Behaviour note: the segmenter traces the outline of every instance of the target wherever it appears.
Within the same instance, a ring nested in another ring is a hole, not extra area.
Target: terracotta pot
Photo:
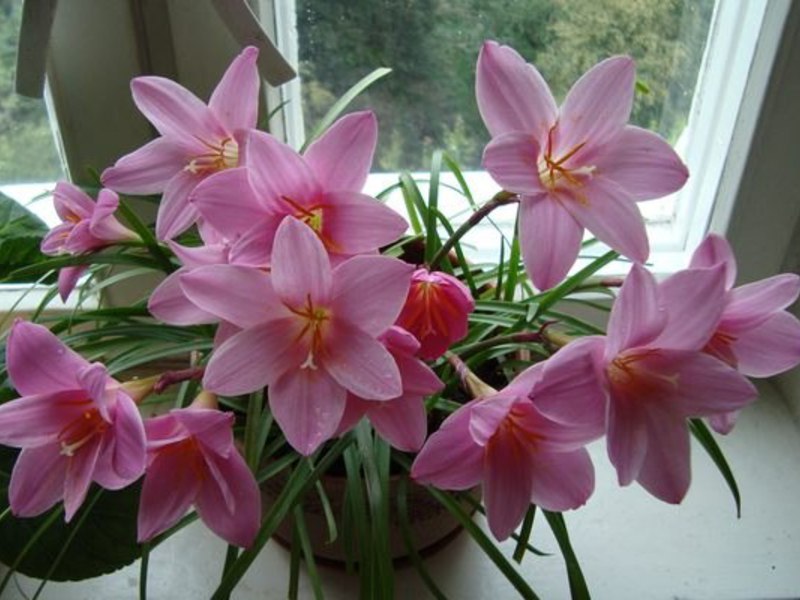
[[[463,527],[424,487],[409,481],[407,487],[408,520],[412,539],[418,552],[424,555],[428,555],[440,549],[457,536]],[[346,554],[341,534],[341,525],[347,480],[345,476],[325,475],[321,480],[339,528],[340,536],[332,543],[328,543],[328,526],[319,494],[313,489],[307,493],[303,505],[305,521],[316,559],[323,564],[342,567],[346,564]],[[392,476],[389,483],[390,503],[390,550],[393,560],[402,562],[409,557],[403,538],[396,505],[396,501],[400,480],[399,476]],[[284,472],[270,479],[262,485],[262,499],[266,511],[274,503],[286,482],[288,475]],[[293,519],[287,516],[272,537],[286,548],[291,547],[293,534]],[[469,514],[475,513],[474,503],[463,497],[460,502],[462,508]],[[475,500],[480,500],[480,487],[467,491]]]

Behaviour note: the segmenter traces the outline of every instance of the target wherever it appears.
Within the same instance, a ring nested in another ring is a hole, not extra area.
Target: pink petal
[[[724,284],[725,276],[724,265],[720,264],[712,268],[704,269],[690,269],[677,272],[659,284],[659,293],[663,305],[667,312],[667,322],[661,334],[651,345],[657,347],[677,349],[698,350],[706,344],[718,326],[724,305]]]
[[[523,398],[515,403],[513,409],[513,414],[509,417],[515,428],[515,433],[523,439],[533,441],[534,452],[572,452],[581,448],[590,442],[602,436],[605,430],[604,423],[584,418],[571,422],[559,422],[551,419],[539,411],[534,397],[532,402]],[[476,424],[473,418],[472,425]]]
[[[77,375],[77,379],[81,387],[88,395],[102,416],[106,421],[110,421],[108,402],[110,401],[106,390],[109,385],[119,385],[114,380],[110,378],[106,367],[100,363],[91,363],[79,371]]]
[[[64,241],[63,250],[67,253],[75,255],[93,251],[107,244],[102,240],[99,240],[91,234],[89,219],[83,219],[74,225]]]
[[[557,108],[552,95],[545,81],[536,69],[525,61],[515,50],[507,46],[502,46],[492,41],[486,41],[481,49],[478,60],[476,74],[476,94],[480,113],[491,135],[495,136],[512,131],[523,131],[532,133],[537,139],[543,139],[557,119]]]
[[[240,129],[255,128],[257,120],[260,78],[256,64],[259,52],[257,48],[249,45],[233,60],[212,94],[208,105],[219,121],[227,128],[228,132],[233,133]]]
[[[74,289],[79,279],[88,269],[88,265],[76,265],[78,266],[63,267],[59,270],[58,281],[58,288],[59,296],[62,302],[66,302],[69,296]]]
[[[372,406],[377,403],[363,400],[353,395],[348,393],[346,399],[346,403],[344,411],[333,437],[338,437],[353,429]]]
[[[186,149],[168,138],[159,137],[149,142],[140,148],[122,157],[111,167],[104,170],[101,177],[103,185],[120,193],[143,195],[154,194],[163,192],[169,180],[176,174],[184,168],[188,161]]]
[[[313,173],[302,157],[298,153],[269,134],[251,129],[245,138],[244,154],[245,158],[244,164],[249,170],[250,179],[253,190],[263,201],[273,205],[286,205],[286,198],[301,206],[307,206],[313,203],[322,190]]]
[[[18,517],[34,517],[42,514],[62,499],[64,492],[64,485],[67,463],[66,458],[61,455],[61,448],[58,443],[45,446],[23,449],[19,455],[12,472],[8,493],[9,501],[13,514]]]
[[[482,477],[484,451],[482,447],[475,443],[469,431],[469,426],[473,402],[462,407],[448,417],[439,429],[431,435],[414,461],[411,471],[411,477],[419,483],[433,485],[442,489],[461,490],[472,488],[480,482]]]
[[[548,193],[535,196],[523,197],[520,202],[519,225],[519,238],[524,263],[529,276],[537,289],[544,290],[552,288],[564,279],[577,258],[583,234],[583,227],[564,208],[560,200]]]
[[[584,74],[573,86],[568,93],[561,107],[558,122],[558,151],[555,155],[561,155],[580,144],[585,143],[595,147],[606,143],[621,131],[629,119],[634,93],[635,66],[633,60],[626,56],[616,56],[600,62]]]
[[[216,463],[216,469],[225,479],[225,483],[236,501],[235,510],[228,511],[220,490],[213,478],[206,478],[201,486],[196,502],[198,514],[205,524],[215,533],[230,544],[242,547],[249,547],[254,540],[260,526],[261,514],[261,498],[259,489],[252,473],[239,453],[234,449],[227,458],[216,456],[205,458]]]
[[[327,304],[331,291],[332,283],[330,261],[321,242],[310,227],[292,217],[285,217],[278,228],[273,246],[271,279],[276,293],[285,304],[293,308],[305,306],[308,301],[314,304]]]
[[[569,344],[543,363],[541,378],[529,392],[537,410],[550,419],[569,425],[587,425],[594,435],[605,431],[606,404],[606,396],[595,364],[601,360],[604,352],[603,337],[585,337]]]
[[[164,450],[155,452],[148,466],[142,487],[138,517],[138,540],[142,542],[151,539],[169,528],[185,515],[199,493],[201,483],[195,466],[200,459],[196,450],[187,452],[179,449],[166,447]]]
[[[307,456],[311,454],[325,441],[333,436],[345,410],[346,391],[323,370],[306,368],[285,373],[270,387],[269,394],[270,407],[288,442],[300,453]]]
[[[306,358],[308,349],[297,343],[293,343],[301,334],[303,324],[292,318],[275,320],[241,332],[230,337],[215,351],[207,366],[203,382],[204,387],[210,391],[226,395],[235,395],[252,392],[274,382],[284,373],[290,369],[298,367]]]
[[[737,369],[742,373],[751,377],[770,377],[788,370],[800,364],[800,321],[788,312],[780,311],[755,328],[739,333],[733,344],[733,351],[738,362]]]
[[[83,390],[75,389],[36,395],[29,395],[0,405],[0,444],[17,447],[39,446],[55,442],[63,429],[82,414],[90,405]]]
[[[685,419],[672,417],[668,414],[661,414],[651,411],[648,429],[649,438],[646,456],[637,480],[646,490],[656,497],[666,502],[676,504],[681,502],[688,490],[691,478],[690,463],[690,445],[689,434]]]
[[[662,332],[667,321],[667,314],[660,301],[657,284],[652,274],[643,267],[635,264],[626,278],[612,309],[608,325],[608,336],[606,350],[606,357],[614,357],[621,351],[629,348],[646,345]]]
[[[639,405],[637,398],[630,398],[623,395],[612,395],[609,405],[607,432],[607,446],[609,459],[617,470],[618,481],[619,485],[624,486],[628,485],[637,478],[644,462],[648,449],[648,438],[646,417],[643,407]]]
[[[51,229],[44,237],[40,245],[40,249],[42,253],[50,255],[58,255],[64,248],[65,242],[75,225],[73,222],[67,222],[58,225]]]
[[[108,189],[101,189],[98,196],[95,210],[90,220],[89,228],[90,234],[99,239],[111,242],[138,239],[137,235],[122,225],[112,214],[117,210],[119,203],[119,198],[117,194]]]
[[[725,289],[730,290],[733,286],[735,282],[737,273],[737,266],[733,251],[726,239],[719,235],[715,234],[709,234],[694,251],[689,268],[707,268],[715,266],[720,263],[725,264]]]
[[[182,288],[180,279],[191,271],[186,268],[181,268],[162,281],[151,294],[148,303],[148,310],[155,317],[163,322],[175,325],[187,325],[211,323],[218,321],[217,316],[201,309],[188,299]]]
[[[274,291],[270,276],[259,269],[232,265],[211,265],[190,270],[180,277],[180,285],[189,300],[203,311],[207,312],[242,328],[252,327],[272,319],[288,316],[288,312],[283,308]]]
[[[377,121],[372,111],[362,111],[346,115],[339,119],[320,137],[311,144],[304,154],[307,163],[315,174],[317,179],[324,188],[331,191],[362,191],[371,167],[378,136]]]
[[[545,191],[539,175],[538,160],[540,149],[537,139],[534,135],[528,132],[509,132],[493,138],[483,152],[482,165],[491,175],[497,183],[507,191],[520,194],[537,194]]]
[[[593,465],[586,449],[580,449],[573,452],[536,452],[532,457],[532,461],[529,469],[533,472],[530,501],[545,510],[560,511],[575,509],[585,504],[594,490],[595,479]]]
[[[426,396],[442,390],[444,385],[435,373],[424,363],[414,356],[396,353],[390,346],[388,347],[398,366],[401,375],[404,395],[409,395]]]
[[[498,541],[502,541],[509,537],[520,523],[531,502],[534,475],[527,450],[513,434],[498,434],[490,440],[486,447],[483,488],[487,519],[491,532]]]
[[[83,220],[90,218],[95,207],[95,203],[89,195],[80,188],[66,181],[61,181],[56,184],[53,195],[54,201],[54,206],[59,217],[63,221],[70,221],[72,216],[76,216]]]
[[[713,430],[720,434],[725,435],[729,434],[737,423],[741,411],[733,411],[727,413],[712,415],[707,418],[709,424]]]
[[[417,452],[422,446],[425,441],[427,430],[427,414],[421,397],[416,395],[404,395],[396,399],[380,402],[372,402],[368,417],[378,433],[395,448],[404,452]]]
[[[90,441],[75,451],[74,455],[66,459],[66,473],[64,483],[64,499],[65,521],[69,522],[83,503],[90,487],[101,447],[101,440],[96,438]]]
[[[372,337],[358,328],[344,321],[336,320],[332,323],[328,342],[324,354],[319,358],[325,370],[342,386],[354,394],[366,400],[388,400],[402,395],[402,383],[398,367],[392,356],[385,347]]]
[[[48,394],[61,391],[78,389],[77,372],[89,365],[87,361],[70,349],[45,327],[18,319],[13,325],[8,337],[6,362],[9,375],[15,389],[22,395]]]
[[[159,240],[172,239],[190,227],[197,219],[199,215],[196,206],[189,202],[189,196],[201,180],[202,176],[183,170],[175,175],[167,184],[160,202],[156,222],[156,234]]]
[[[596,176],[584,186],[573,193],[573,197],[563,202],[564,206],[580,224],[594,234],[598,239],[625,256],[637,262],[642,263],[647,260],[649,253],[649,245],[643,220],[638,208],[626,191],[613,182]]]
[[[774,313],[788,307],[796,301],[800,292],[800,275],[785,273],[738,287],[730,291],[722,320],[722,326],[727,330],[734,332],[751,328],[764,322]]]
[[[396,241],[407,229],[408,225],[405,219],[393,210],[370,196],[353,192],[330,192],[323,195],[323,206],[322,234],[328,245],[328,250],[333,253],[348,255],[370,252]]]
[[[484,398],[482,402],[477,403],[472,407],[469,428],[470,434],[475,442],[484,448],[495,435],[503,422],[507,417],[512,408],[530,402],[526,399],[521,399],[511,394],[501,392]]]
[[[226,458],[234,449],[234,442],[232,431],[235,416],[231,413],[213,409],[189,408],[174,410],[170,413],[183,427],[190,434],[210,453],[214,453]]]
[[[211,226],[229,240],[233,240],[263,221],[269,216],[270,212],[263,200],[258,197],[250,186],[247,167],[238,167],[217,172],[198,183],[191,195],[190,202],[195,205],[202,216]]]
[[[231,247],[229,255],[229,262],[233,264],[267,268],[270,264],[275,234],[281,221],[277,218],[268,218],[256,224],[238,238]]]
[[[669,144],[657,134],[634,126],[626,126],[614,140],[611,147],[598,156],[595,165],[602,176],[611,179],[628,193],[633,200],[637,201],[658,198],[672,193],[683,187],[689,175],[687,167]]]
[[[346,261],[334,269],[332,277],[333,283],[331,306],[337,317],[342,318],[357,326],[366,333],[377,335],[385,331],[397,320],[407,295],[413,270],[412,266],[394,258],[379,256],[357,256]]]
[[[118,392],[115,405],[113,431],[113,452],[111,465],[116,476],[126,483],[120,487],[132,483],[144,473],[146,459],[146,445],[145,432],[142,418],[136,405],[129,397],[122,392]]]
[[[138,108],[162,135],[171,138],[187,147],[197,147],[198,140],[209,142],[224,138],[226,134],[208,107],[192,93],[175,82],[161,77],[147,76],[133,79],[131,85],[133,99]]]
[[[168,241],[167,244],[182,264],[186,267],[192,268],[216,264],[224,264],[228,262],[227,259],[228,250],[226,245],[217,243],[191,247],[183,246],[173,241]]]

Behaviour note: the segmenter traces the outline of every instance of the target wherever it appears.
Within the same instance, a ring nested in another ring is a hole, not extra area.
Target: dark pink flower
[[[468,317],[475,305],[469,290],[461,281],[446,273],[424,269],[418,269],[413,273],[409,295],[396,324],[412,333],[419,341],[421,345],[418,355],[427,360],[433,360],[439,357],[455,342],[464,338],[468,330]]]
[[[22,449],[12,473],[9,491],[10,506],[15,515],[26,517],[38,516],[63,498],[66,520],[70,521],[83,502],[92,481],[107,489],[120,489],[134,482],[143,473],[145,464],[145,437],[141,418],[133,401],[100,363],[90,363],[68,348],[45,327],[22,321],[14,323],[8,339],[6,363],[11,381],[21,398],[0,405],[0,443]]]
[[[231,544],[244,547],[251,545],[257,533],[261,517],[260,493],[255,478],[235,446],[232,431],[234,415],[196,404],[188,408],[172,410],[167,414],[144,421],[147,437],[147,468],[142,489],[138,519],[138,536],[140,541],[147,541],[173,525],[194,505],[201,519],[211,530]]]
[[[423,444],[427,434],[427,415],[423,398],[442,390],[443,384],[432,370],[416,357],[420,346],[418,341],[408,332],[398,327],[394,326],[378,337],[396,361],[402,381],[402,395],[389,400],[376,401],[359,397],[349,393],[344,413],[335,435],[340,435],[354,427],[364,415],[368,418],[378,433],[393,446],[402,451],[417,452]]]
[[[594,488],[594,470],[585,445],[603,434],[602,425],[580,416],[584,406],[602,406],[603,396],[592,359],[585,346],[569,345],[545,362],[537,364],[522,373],[500,392],[471,402],[453,413],[428,440],[413,464],[410,475],[417,481],[444,489],[467,489],[482,482],[489,528],[498,540],[506,539],[520,523],[529,505],[533,503],[547,510],[560,511],[579,507],[587,501]],[[541,401],[560,408],[559,419],[549,418],[538,408]]]
[[[315,232],[335,261],[351,256],[371,252],[396,240],[408,228],[405,220],[390,208],[361,192],[370,168],[377,139],[377,123],[373,113],[365,111],[344,116],[335,123],[301,155],[269,134],[252,130],[246,137],[243,152],[245,166],[218,174],[208,179],[194,191],[191,198],[208,224],[228,239],[237,242],[232,251],[232,258],[240,254],[263,256],[269,254],[277,227],[287,215],[305,223]]]
[[[622,254],[640,263],[648,259],[649,249],[644,223],[635,202],[664,196],[681,188],[689,174],[686,167],[668,144],[656,134],[627,124],[633,100],[635,72],[633,60],[624,56],[610,58],[593,67],[574,84],[559,110],[546,83],[536,69],[511,48],[489,41],[483,45],[477,64],[476,90],[479,109],[492,138],[484,153],[484,166],[504,189],[521,195],[519,224],[521,248],[527,270],[537,289],[548,289],[562,280],[577,257],[584,229]]]
[[[93,252],[122,241],[139,240],[138,236],[120,223],[113,215],[119,205],[119,196],[109,189],[101,189],[96,202],[79,188],[67,182],[58,182],[54,192],[54,206],[62,223],[48,232],[41,242],[41,251],[47,255],[70,254],[75,255]],[[80,276],[87,270],[88,266],[79,265],[62,268],[59,273],[59,294],[65,302]]]
[[[156,232],[159,239],[172,239],[193,224],[199,215],[188,201],[189,195],[198,183],[213,173],[239,166],[239,152],[238,135],[256,126],[258,103],[259,78],[256,62],[259,51],[254,47],[247,47],[232,62],[214,91],[207,105],[188,90],[168,79],[153,76],[137,77],[131,83],[133,99],[139,109],[162,135],[135,151],[119,159],[115,165],[102,173],[103,184],[122,193],[135,194],[163,193],[157,216]]]

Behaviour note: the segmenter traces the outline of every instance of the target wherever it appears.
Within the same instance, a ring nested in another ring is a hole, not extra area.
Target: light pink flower
[[[269,404],[290,444],[303,454],[309,454],[334,434],[344,411],[347,391],[365,398],[385,401],[402,395],[401,377],[395,359],[376,338],[394,323],[407,293],[412,267],[398,260],[380,256],[356,256],[332,268],[322,243],[310,227],[291,217],[286,217],[276,233],[270,274],[251,267],[217,265],[195,269],[181,278],[182,289],[196,306],[243,330],[231,336],[216,349],[205,372],[204,388],[225,395],[243,394],[269,385]]]
[[[172,526],[194,505],[201,519],[211,530],[231,544],[244,547],[251,546],[259,527],[261,516],[260,491],[252,473],[234,445],[232,430],[234,419],[233,414],[209,408],[192,406],[188,408],[172,410],[168,414],[144,421],[147,437],[147,468],[142,489],[138,519],[138,537],[140,542],[148,540]]]
[[[25,517],[40,515],[63,498],[66,521],[70,521],[83,502],[92,481],[107,489],[120,489],[132,483],[141,476],[145,465],[145,441],[143,425],[136,405],[100,363],[90,363],[68,348],[45,327],[18,320],[13,326],[8,338],[6,362],[12,384],[23,397],[0,405],[0,443],[22,449],[12,473],[9,491],[10,504],[14,515]]]
[[[442,390],[443,384],[432,370],[416,357],[420,344],[413,335],[395,325],[378,337],[393,357],[399,369],[402,381],[402,395],[389,400],[377,401],[361,398],[349,393],[344,413],[335,435],[340,435],[354,427],[364,415],[368,418],[378,433],[393,446],[402,451],[417,452],[423,444],[427,434],[427,415],[423,398]]]
[[[796,301],[800,292],[800,277],[795,274],[782,274],[734,288],[737,267],[733,253],[727,241],[718,235],[710,234],[695,251],[690,264],[690,268],[710,267],[721,264],[725,271],[725,294],[721,318],[711,337],[704,347],[704,351],[722,360],[743,374],[752,377],[769,377],[785,371],[800,364],[800,321],[785,309]],[[709,420],[713,428],[721,433],[728,433],[734,425],[738,415],[738,411],[722,415],[714,415]],[[668,278],[661,286],[666,303],[670,303],[679,292]]]
[[[401,216],[375,199],[361,193],[370,168],[377,138],[377,124],[373,113],[365,111],[344,116],[335,123],[301,155],[269,134],[253,130],[246,136],[243,152],[245,166],[220,173],[208,179],[193,192],[191,199],[207,222],[229,240],[239,241],[232,250],[232,259],[235,263],[239,254],[264,256],[269,254],[276,229],[285,216],[292,216],[311,227],[334,260],[369,252],[394,241],[406,230],[407,224]]]
[[[421,345],[419,355],[426,360],[433,360],[440,357],[455,342],[464,338],[468,330],[468,316],[474,309],[475,304],[468,288],[460,281],[454,277],[442,272],[419,269],[414,272],[408,297],[398,320],[398,325],[412,333],[419,341]]]
[[[157,216],[156,234],[162,240],[175,237],[194,223],[198,216],[196,210],[188,201],[189,195],[198,183],[213,173],[239,166],[238,134],[257,125],[259,78],[256,62],[259,51],[254,47],[247,47],[232,62],[214,91],[207,105],[188,90],[173,81],[156,76],[136,77],[131,84],[133,99],[139,109],[162,136],[120,159],[102,174],[103,184],[122,193],[143,194],[163,193]]]
[[[522,520],[529,505],[533,503],[547,510],[560,511],[579,507],[587,501],[594,488],[594,470],[585,445],[603,434],[602,426],[580,416],[584,405],[592,406],[603,405],[603,392],[597,378],[593,361],[585,346],[569,345],[549,359],[526,370],[499,393],[473,401],[452,414],[428,440],[412,466],[411,475],[417,481],[444,489],[467,489],[481,482],[489,527],[498,540],[506,539]],[[561,408],[559,419],[548,418],[538,409],[541,401]]]
[[[593,67],[574,84],[559,110],[546,83],[536,69],[511,48],[489,41],[484,44],[478,60],[476,80],[477,100],[482,117],[493,139],[485,149],[483,163],[496,181],[508,191],[520,194],[520,242],[526,268],[537,289],[548,289],[562,280],[578,255],[584,228],[615,250],[637,262],[644,262],[650,253],[644,223],[635,202],[664,196],[682,187],[688,175],[686,167],[668,144],[656,134],[627,124],[631,110],[634,90],[634,63],[629,57],[621,56],[610,58]]]
[[[682,271],[672,276],[668,303],[651,274],[635,264],[622,287],[610,316],[607,337],[584,338],[583,343],[593,347],[597,365],[604,375],[609,397],[607,420],[608,455],[617,472],[620,485],[627,485],[636,480],[653,495],[667,502],[679,503],[687,492],[690,482],[690,444],[687,419],[722,414],[739,409],[755,399],[757,392],[748,380],[725,363],[701,351],[713,334],[723,310],[725,273],[721,267]],[[547,414],[557,419],[561,411],[556,405],[547,404],[540,408]]]
[[[41,244],[41,251],[49,255],[70,254],[75,255],[93,252],[121,241],[139,240],[138,236],[120,223],[113,215],[119,205],[119,196],[109,189],[101,189],[96,202],[81,189],[67,182],[57,182],[54,194],[54,206],[62,223],[48,232]],[[65,301],[71,292],[81,274],[89,268],[84,265],[61,268],[59,275],[59,291],[61,298]]]

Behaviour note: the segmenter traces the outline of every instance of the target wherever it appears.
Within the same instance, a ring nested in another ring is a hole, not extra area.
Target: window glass
[[[636,58],[638,83],[632,123],[657,131],[675,145],[686,126],[714,5],[713,0],[408,0],[296,0],[299,60],[305,122],[313,125],[348,87],[377,66],[390,66],[394,72],[365,94],[359,103],[374,109],[379,117],[381,137],[374,167],[375,171],[425,170],[432,150],[443,147],[456,156],[465,169],[479,169],[481,152],[488,139],[474,100],[474,71],[478,50],[485,38],[511,45],[539,68],[559,101],[582,73],[598,61],[613,54],[626,53]]]
[[[22,0],[0,0],[0,193],[30,208],[50,225],[57,221],[50,199],[44,194],[53,187],[55,181],[63,176],[63,170],[55,147],[53,132],[48,117],[44,100],[27,98],[15,93],[14,86],[18,37],[22,10]]]

